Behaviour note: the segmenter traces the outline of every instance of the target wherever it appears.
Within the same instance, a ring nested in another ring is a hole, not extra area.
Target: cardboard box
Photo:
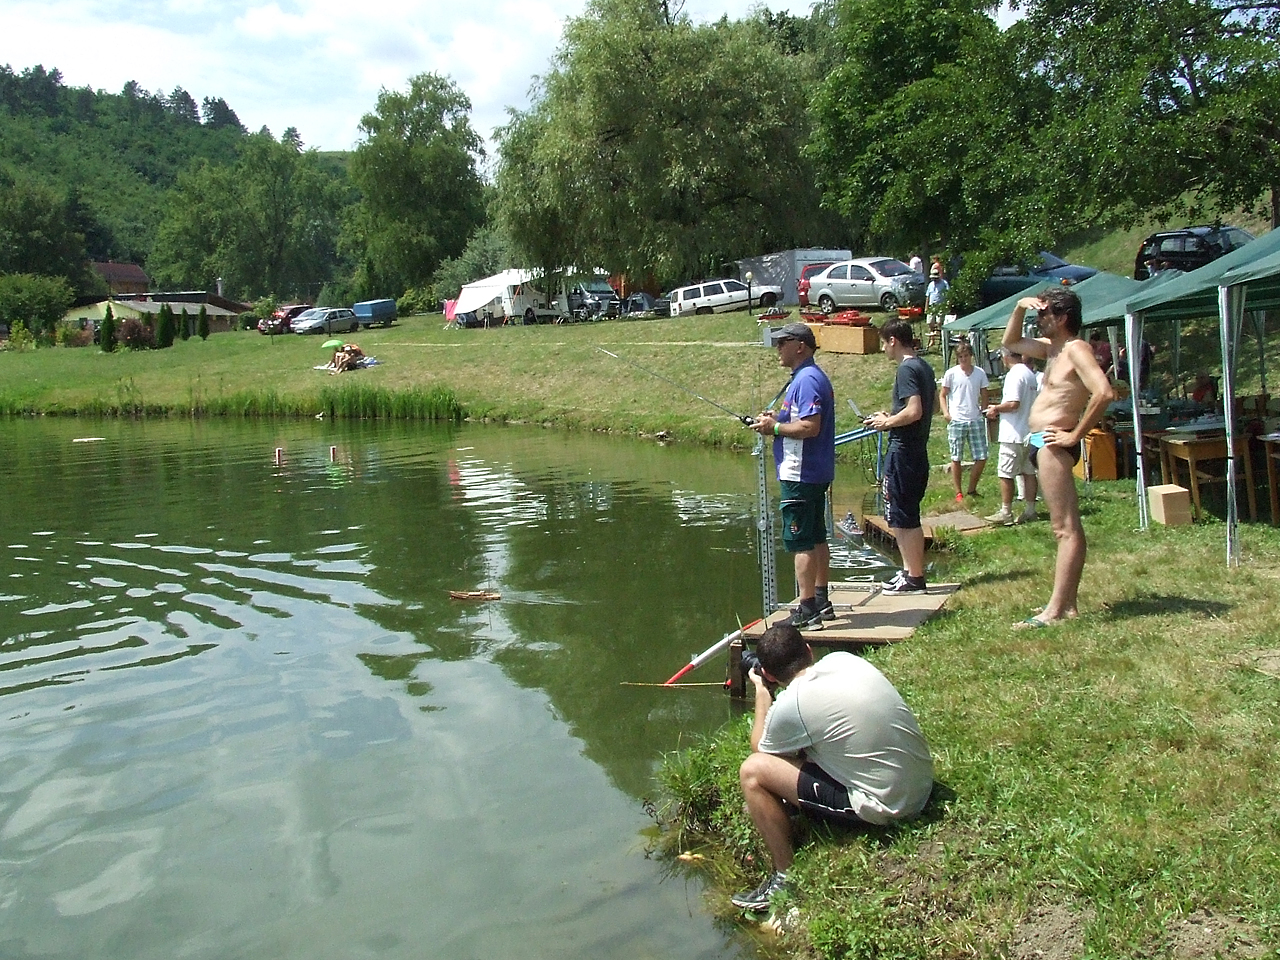
[[[1190,495],[1187,489],[1174,484],[1150,486],[1147,491],[1151,518],[1156,522],[1170,526],[1187,525],[1192,523]]]
[[[820,348],[831,353],[871,354],[881,352],[881,342],[878,328],[869,325],[860,327],[846,326],[823,325],[816,328],[816,334]]]

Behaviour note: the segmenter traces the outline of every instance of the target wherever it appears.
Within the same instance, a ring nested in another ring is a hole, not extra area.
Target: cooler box
[[[1151,518],[1156,522],[1166,525],[1187,525],[1192,524],[1190,496],[1187,489],[1175,484],[1150,486],[1147,491]]]
[[[881,351],[879,329],[873,326],[827,326],[818,327],[816,332],[820,349],[832,353],[863,354],[873,354]]]

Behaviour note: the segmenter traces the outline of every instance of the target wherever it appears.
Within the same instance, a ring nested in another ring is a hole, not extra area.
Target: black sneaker
[[[784,873],[774,873],[769,876],[755,889],[749,892],[739,893],[732,896],[730,901],[738,908],[750,911],[761,911],[769,907],[772,896],[786,889],[786,879]]]
[[[880,592],[891,595],[899,595],[925,593],[927,589],[925,577],[913,577],[901,571],[895,578],[884,585]]]
[[[823,618],[822,612],[815,607],[811,607],[803,602],[794,610],[790,619],[786,622],[790,625],[801,630],[807,627],[816,627],[820,628]]]
[[[834,621],[837,617],[832,602],[828,601],[825,606],[821,607],[819,610],[820,619],[824,621]]]

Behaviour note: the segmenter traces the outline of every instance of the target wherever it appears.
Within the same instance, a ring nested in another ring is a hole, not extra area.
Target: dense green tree
[[[348,224],[348,246],[359,259],[359,284],[368,295],[397,295],[410,287],[427,283],[441,262],[462,252],[472,231],[484,220],[483,189],[476,162],[483,156],[482,143],[469,124],[470,100],[451,80],[429,73],[412,78],[407,92],[381,90],[375,111],[361,118],[363,138],[351,160],[350,175],[363,196]]]
[[[436,272],[433,281],[438,296],[444,298],[455,298],[465,284],[497,273],[515,266],[516,262],[510,242],[504,233],[494,225],[487,225],[478,229],[469,240],[461,255],[443,262]]]
[[[84,234],[77,230],[78,211],[68,199],[43,183],[26,175],[11,176],[0,169],[0,273],[22,273],[65,277],[76,291],[86,293],[97,289],[98,284],[87,268]]]
[[[1104,209],[1132,220],[1155,208],[1177,206],[1183,194],[1192,192],[1193,206],[1206,199],[1222,209],[1267,202],[1273,227],[1280,226],[1280,16],[1280,3],[1244,0],[1028,0],[1025,43],[1038,60],[1036,67],[1053,85],[1059,97],[1048,143],[1076,158],[1078,178],[1092,185]]]
[[[247,136],[236,164],[219,166],[202,160],[180,178],[168,201],[148,269],[160,284],[211,290],[219,277],[231,294],[250,299],[271,292],[294,296],[327,281],[337,260],[336,247],[341,191],[332,178],[318,169],[315,153],[273,140],[268,134]]]
[[[105,308],[103,320],[99,326],[98,337],[101,350],[107,353],[113,352],[116,345],[116,324],[113,310],[109,302]]]
[[[74,297],[73,291],[64,278],[17,273],[0,275],[0,322],[11,327],[20,322],[40,341],[51,342],[58,324],[72,304]]]
[[[207,340],[210,334],[208,314],[206,305],[202,304],[197,317],[196,330],[197,335],[203,340]]]
[[[183,306],[179,319],[179,327],[178,334],[180,339],[185,342],[191,337],[192,331],[192,322],[187,308]]]
[[[762,20],[695,25],[658,0],[591,0],[583,16],[569,20],[552,71],[542,79],[532,106],[499,131],[498,206],[504,224],[525,260],[548,271],[572,265],[589,265],[669,281],[718,271],[725,260],[768,250],[835,240],[833,225],[819,210],[812,168],[800,153],[808,132],[806,105],[813,62],[806,56],[790,55]]]

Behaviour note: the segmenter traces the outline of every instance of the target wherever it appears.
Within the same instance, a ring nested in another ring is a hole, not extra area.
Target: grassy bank
[[[745,414],[763,408],[785,379],[772,351],[763,350],[755,321],[744,313],[708,317],[484,330],[443,330],[440,316],[411,317],[391,327],[351,335],[380,365],[336,378],[311,368],[329,359],[316,337],[265,337],[253,332],[218,334],[205,341],[194,339],[162,351],[104,354],[92,348],[0,353],[0,411],[9,413],[311,415],[327,409],[324,397],[355,384],[390,395],[427,394],[438,387],[449,390],[468,417],[637,434],[667,433],[676,438],[720,445],[745,445],[750,438],[733,419],[702,402],[599,351],[600,346]],[[866,410],[886,399],[893,371],[882,356],[823,356],[823,365]],[[838,416],[841,428],[852,427],[855,418],[847,409]]]
[[[938,791],[922,819],[894,829],[811,837],[792,872],[799,911],[783,934],[782,951],[834,958],[1064,957],[1248,957],[1280,955],[1280,763],[1275,746],[1280,717],[1280,634],[1277,629],[1280,532],[1269,526],[1244,527],[1245,565],[1227,572],[1221,523],[1136,533],[1132,486],[1124,481],[1091,485],[1083,504],[1090,545],[1079,620],[1045,630],[1014,630],[1011,625],[1048,597],[1054,545],[1046,523],[964,539],[948,575],[964,585],[945,611],[901,645],[867,652],[911,703],[934,750]],[[712,739],[667,760],[662,775],[672,801],[667,841],[674,849],[698,851],[721,885],[714,904],[729,916],[728,891],[755,886],[767,861],[744,812],[736,778],[749,730],[745,717]]]

